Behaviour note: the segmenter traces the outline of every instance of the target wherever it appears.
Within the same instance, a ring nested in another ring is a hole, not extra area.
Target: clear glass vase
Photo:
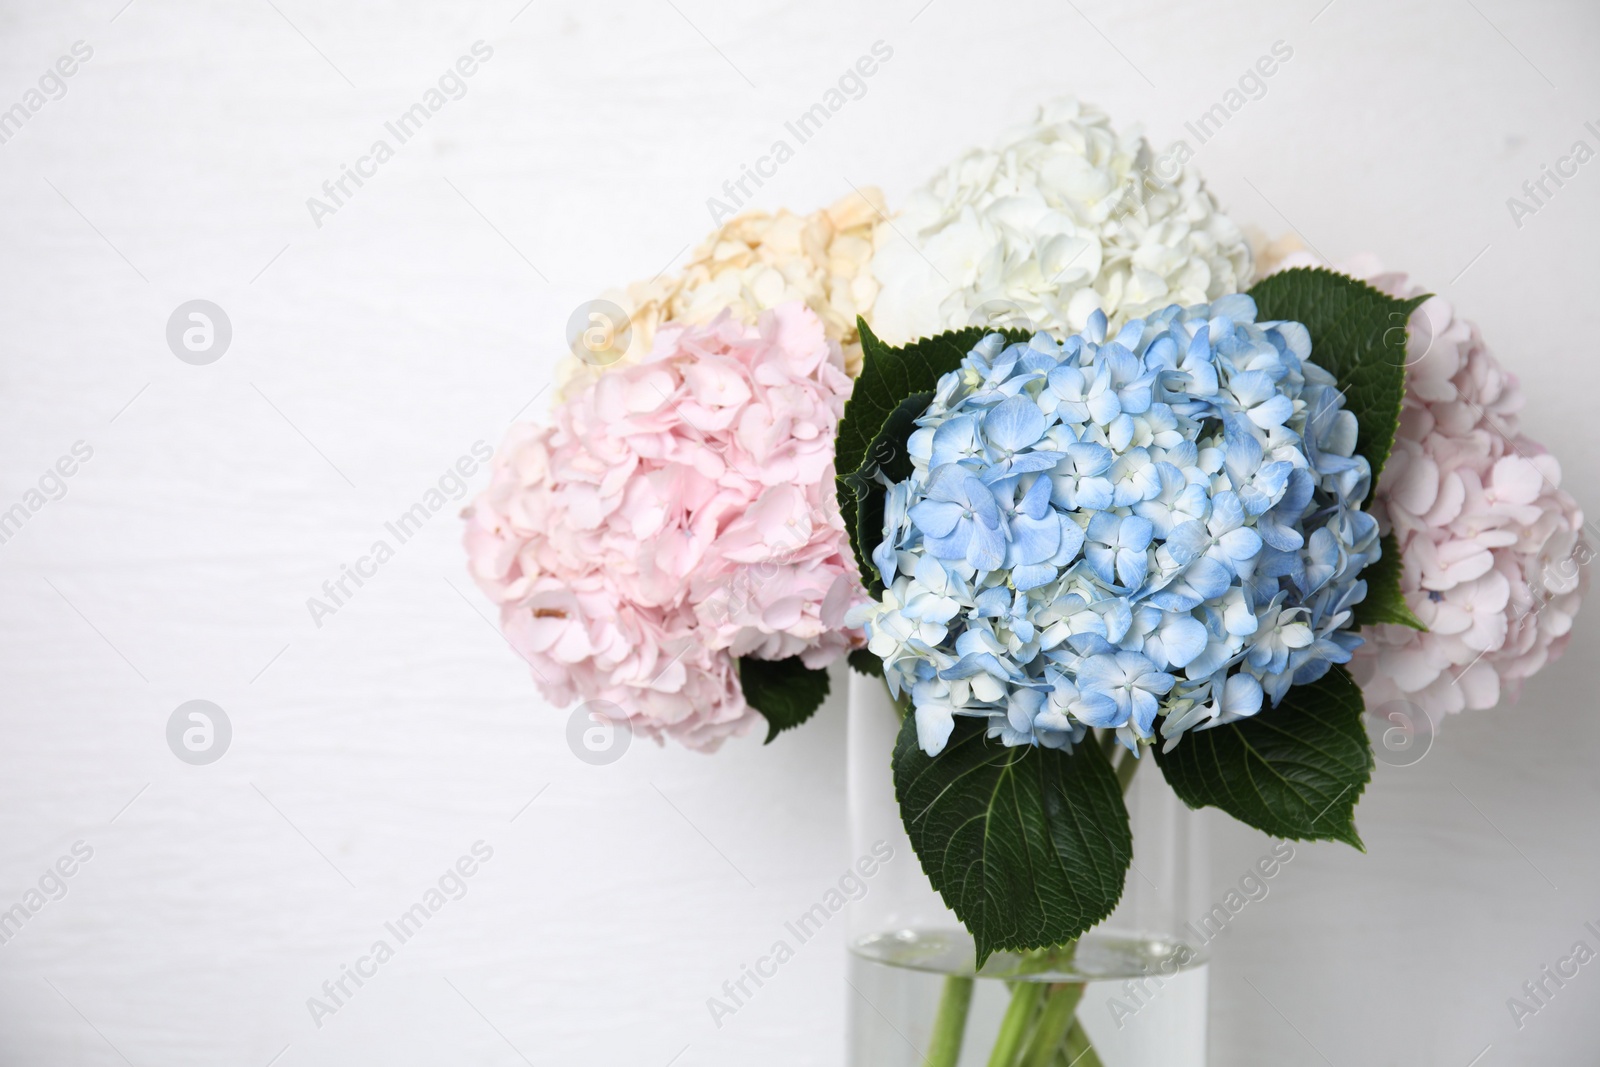
[[[976,974],[974,941],[930,885],[906,835],[894,794],[890,758],[901,720],[882,680],[850,672],[848,780],[853,855],[863,858],[865,892],[850,905],[849,1067],[1205,1067],[1208,981],[1204,943],[1190,924],[1203,912],[1207,853],[1199,821],[1173,794],[1146,753],[1125,794],[1133,828],[1134,856],[1121,902],[1111,916],[1071,945],[1021,955],[996,952]]]

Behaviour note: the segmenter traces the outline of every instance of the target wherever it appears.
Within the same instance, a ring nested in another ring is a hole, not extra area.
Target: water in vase
[[[1083,938],[1062,960],[1050,961],[997,952],[973,981],[958,1058],[950,1067],[983,1067],[999,1061],[1005,1067],[1205,1067],[1207,984],[1204,957],[1179,942],[1097,931]],[[849,1063],[877,1067],[925,1067],[951,979],[973,976],[973,942],[963,929],[896,930],[855,939],[850,960]],[[1052,1032],[1046,1017],[1053,995],[1077,1001]]]

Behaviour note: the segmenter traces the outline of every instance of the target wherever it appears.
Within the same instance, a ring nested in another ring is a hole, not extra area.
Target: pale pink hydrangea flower
[[[861,640],[842,625],[845,611],[863,596],[834,493],[834,433],[851,388],[838,343],[828,339],[817,315],[795,302],[763,313],[755,326],[724,315],[706,326],[663,325],[645,361],[617,368],[580,389],[554,410],[554,426],[516,426],[496,456],[490,487],[468,508],[466,541],[473,577],[500,606],[504,631],[552,702],[604,701],[617,705],[636,732],[710,751],[760,717],[742,698],[737,658],[800,658],[810,667],[823,667]]]
[[[1407,389],[1393,451],[1382,474],[1373,508],[1383,531],[1396,533],[1403,559],[1402,586],[1409,606],[1428,632],[1390,624],[1371,628],[1351,665],[1373,712],[1386,715],[1408,701],[1437,721],[1446,713],[1493,707],[1504,697],[1517,698],[1523,681],[1564,652],[1588,577],[1587,564],[1594,555],[1584,536],[1583,511],[1560,486],[1561,466],[1541,445],[1521,432],[1519,413],[1524,401],[1515,377],[1499,366],[1474,323],[1457,316],[1449,303],[1436,295],[1414,312],[1409,323]],[[1369,256],[1339,268],[1396,297],[1410,297],[1428,291],[1402,273],[1386,272]],[[1321,264],[1305,252],[1285,258],[1277,269]]]

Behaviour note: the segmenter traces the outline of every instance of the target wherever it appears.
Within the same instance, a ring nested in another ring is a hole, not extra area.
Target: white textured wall
[[[871,181],[900,196],[935,165],[1056,91],[1077,90],[1167,140],[1280,38],[1295,56],[1197,159],[1236,217],[1276,230],[1291,224],[1332,258],[1374,249],[1467,306],[1529,391],[1528,422],[1562,456],[1573,493],[1600,509],[1596,461],[1598,161],[1517,230],[1503,201],[1600,118],[1595,8],[1579,3],[1317,1],[1139,5],[898,0],[866,10],[845,1],[759,5],[712,0],[419,2],[101,0],[5,6],[0,16],[0,109],[81,39],[94,56],[0,153],[0,508],[11,504],[80,439],[94,455],[0,552],[0,908],[8,907],[80,839],[94,855],[0,952],[0,1064],[354,1064],[838,1064],[844,1013],[842,922],[803,948],[747,1008],[716,1030],[703,1004],[845,868],[842,706],[767,749],[752,737],[712,759],[639,745],[611,767],[580,763],[463,576],[452,502],[319,629],[304,602],[481,439],[492,442],[549,378],[569,311],[607,285],[661,271],[710,226],[703,202],[879,38],[895,57],[760,194],[760,205],[810,208]],[[1369,852],[1307,847],[1234,926],[1216,952],[1211,1054],[1218,1065],[1586,1064],[1600,1040],[1600,966],[1587,967],[1518,1033],[1504,1002],[1600,920],[1592,678],[1600,631],[1587,617],[1566,660],[1537,680],[1517,706],[1453,721],[1421,765],[1381,769],[1359,813]],[[480,38],[495,52],[454,101],[319,230],[303,203]],[[480,839],[494,853],[453,900],[319,1031],[304,1002]],[[167,717],[189,699],[212,699],[229,713],[235,737],[220,763],[188,767],[166,748]],[[225,307],[235,336],[220,362],[190,367],[166,349],[166,318],[193,297]],[[1220,891],[1264,851],[1264,839],[1217,821],[1214,877]]]

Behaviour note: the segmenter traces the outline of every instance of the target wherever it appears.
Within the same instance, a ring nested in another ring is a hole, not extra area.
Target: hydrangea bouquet
[[[1100,111],[1063,100],[989,150],[969,151],[913,195],[893,226],[875,189],[810,216],[745,214],[719,228],[682,273],[631,287],[634,345],[570,364],[552,425],[515,428],[467,519],[471,570],[549,699],[708,751],[764,719],[768,741],[811,716],[828,691],[833,660],[882,678],[902,716],[889,767],[904,828],[929,882],[973,937],[974,968],[948,978],[923,1063],[951,1067],[960,1055],[975,969],[1002,949],[1051,971],[1117,906],[1134,853],[1125,793],[1138,767],[1151,763],[1186,805],[1215,807],[1277,838],[1360,843],[1353,814],[1375,764],[1363,716],[1367,706],[1415,731],[1464,706],[1486,707],[1562,651],[1585,579],[1582,513],[1559,487],[1560,466],[1516,425],[1520,396],[1472,327],[1405,277],[1293,258],[1254,283],[1249,245],[1190,170],[1166,174],[1142,136],[1117,132]],[[990,1067],[1101,1063],[1075,1017],[1082,983],[1015,981]]]
[[[1213,805],[1277,837],[1344,841],[1360,847],[1352,814],[1373,768],[1359,688],[1346,670],[1365,624],[1418,625],[1401,596],[1397,550],[1365,506],[1393,445],[1404,388],[1404,322],[1417,305],[1328,270],[1300,269],[1273,276],[1246,293],[1130,319],[1113,335],[1098,308],[1082,331],[1061,338],[969,328],[890,349],[861,324],[866,364],[839,427],[839,502],[871,600],[851,610],[906,716],[892,765],[905,826],[929,879],[975,938],[978,966],[997,949],[1029,954],[1068,946],[1115,909],[1133,853],[1122,793],[1141,760],[1153,758],[1176,793],[1191,806]],[[1019,1042],[1057,1047],[1072,1026],[1072,1014],[1019,1013]],[[1074,1001],[1082,986],[1063,985],[1051,996]]]

